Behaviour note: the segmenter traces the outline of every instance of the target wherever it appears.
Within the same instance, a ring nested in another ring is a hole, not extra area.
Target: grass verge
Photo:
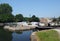
[[[44,30],[46,31],[41,31],[36,33],[36,34],[39,39],[39,41],[60,41],[59,36],[57,31],[53,30]]]

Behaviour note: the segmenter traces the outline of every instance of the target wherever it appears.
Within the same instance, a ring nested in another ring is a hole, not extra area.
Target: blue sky
[[[32,15],[30,16],[35,15],[38,17],[55,17],[53,16],[58,17],[60,16],[60,0],[0,0],[0,4],[3,3],[7,3],[11,5],[13,9],[13,12],[12,12],[14,15],[19,14],[23,14],[23,16],[27,17],[31,17],[28,15]]]

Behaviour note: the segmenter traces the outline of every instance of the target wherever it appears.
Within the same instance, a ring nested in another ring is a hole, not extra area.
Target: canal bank
[[[36,32],[33,32],[31,35],[31,41],[39,41],[38,37],[36,36]]]
[[[36,26],[30,25],[26,26],[18,25],[19,26],[14,27],[16,26],[4,26],[4,29],[11,31],[20,31],[23,30],[21,31],[28,30],[35,29]]]

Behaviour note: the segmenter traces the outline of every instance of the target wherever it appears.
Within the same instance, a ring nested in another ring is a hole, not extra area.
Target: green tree
[[[22,20],[28,22],[29,17],[28,19],[28,17],[24,17],[24,20]]]
[[[0,5],[0,14],[11,14],[12,12],[12,8],[9,4],[5,3],[1,4]]]
[[[57,18],[53,18],[53,21],[51,22],[56,22],[57,20]]]
[[[14,16],[11,14],[0,14],[0,22],[13,22],[14,20]]]
[[[18,22],[22,22],[23,20],[23,15],[21,14],[17,14],[15,17],[16,21]]]
[[[34,15],[31,17],[31,21],[34,22],[39,22],[39,18]]]
[[[10,22],[14,21],[14,16],[12,14],[12,8],[9,4],[3,3],[4,4],[0,4],[0,22]]]

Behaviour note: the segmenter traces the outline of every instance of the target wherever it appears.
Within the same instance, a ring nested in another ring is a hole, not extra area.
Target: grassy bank
[[[41,31],[36,33],[37,37],[38,35],[39,41],[60,41],[59,36],[57,31],[53,30],[47,30],[45,31]]]

